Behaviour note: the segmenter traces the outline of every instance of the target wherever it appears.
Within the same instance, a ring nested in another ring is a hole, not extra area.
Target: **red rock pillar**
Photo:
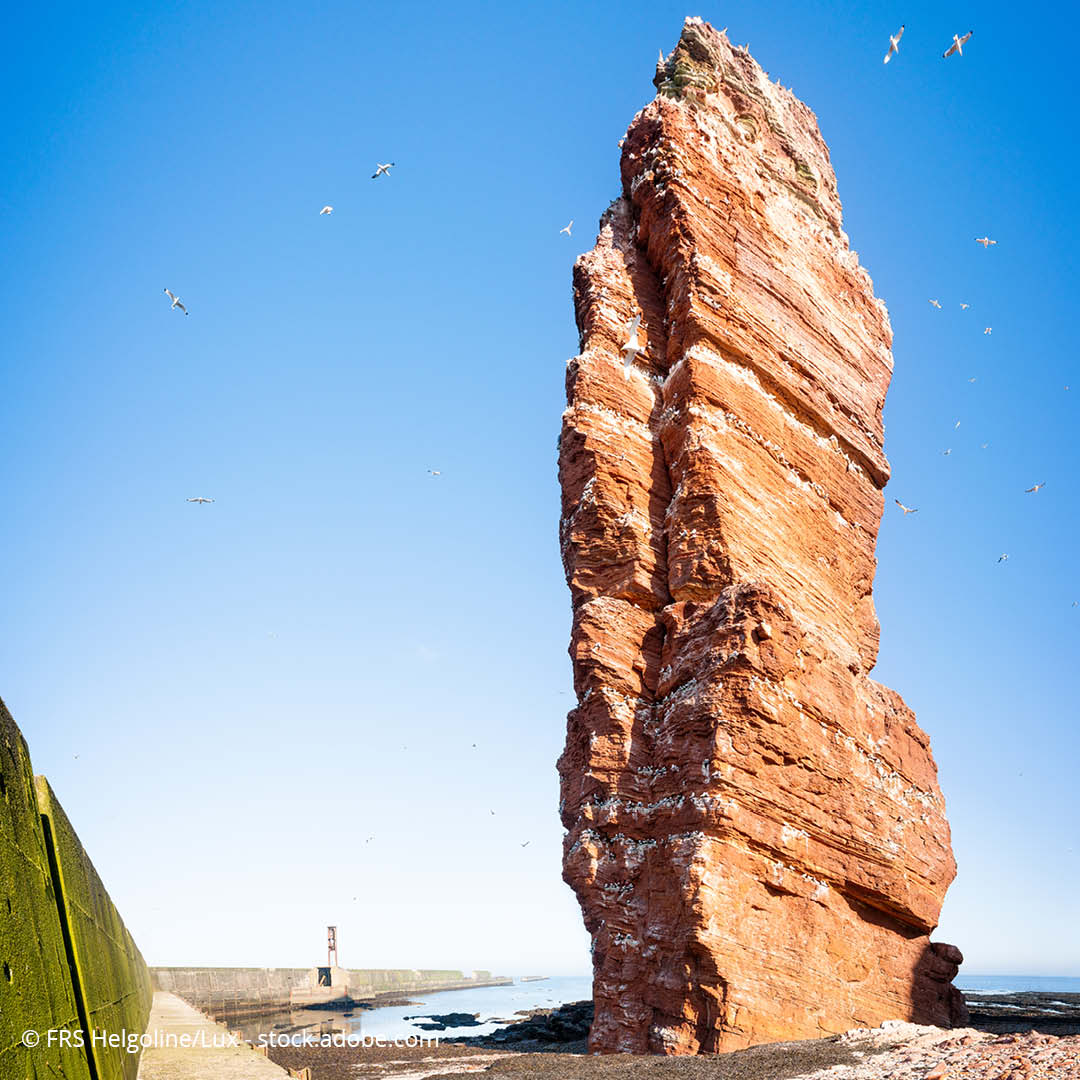
[[[951,984],[961,958],[957,949],[928,941],[956,867],[928,740],[898,695],[870,679],[879,633],[871,591],[888,464],[883,453],[882,408],[892,369],[889,317],[843,233],[834,175],[813,114],[708,24],[688,19],[677,48],[657,70],[658,97],[633,119],[622,150],[623,194],[605,214],[597,244],[575,265],[574,294],[582,350],[569,364],[559,461],[563,500],[561,545],[574,611],[571,650],[577,696],[560,765],[565,877],[577,893],[593,943],[595,1007],[591,1046],[599,1051],[713,1053],[767,1041],[815,1037],[896,1018],[945,1025],[965,1019],[963,1000]],[[644,352],[627,360],[622,348],[635,315]]]

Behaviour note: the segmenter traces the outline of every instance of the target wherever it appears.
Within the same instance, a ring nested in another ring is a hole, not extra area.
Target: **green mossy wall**
[[[0,701],[0,927],[0,1076],[6,1080],[35,1080],[60,1076],[68,1080],[91,1080],[83,1049],[47,1045],[46,1031],[70,1031],[72,1039],[81,1029],[61,931],[27,746],[7,710]],[[23,1044],[22,1034],[27,1031],[43,1032],[43,1044],[32,1051]]]
[[[81,1033],[75,985],[82,993],[91,1030],[144,1032],[151,1000],[149,972],[60,805],[43,777],[35,780],[26,744],[6,707],[0,701],[0,1079],[5,1080],[94,1080],[135,1080],[139,1055],[76,1044]],[[69,963],[54,885],[43,814],[52,834],[75,962]],[[41,1032],[41,1042],[34,1049],[23,1045],[24,1031]],[[48,1031],[71,1033],[65,1046],[57,1035],[50,1046]]]
[[[60,876],[78,981],[82,989],[89,1027],[94,1031],[137,1037],[144,1033],[152,1002],[151,974],[47,780],[40,776],[35,778],[39,810],[49,823]],[[91,1046],[100,1080],[134,1080],[140,1055],[126,1052],[122,1047]]]

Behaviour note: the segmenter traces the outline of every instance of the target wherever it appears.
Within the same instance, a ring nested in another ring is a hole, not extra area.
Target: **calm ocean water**
[[[563,1003],[590,999],[592,990],[591,976],[552,976],[540,981],[523,982],[516,978],[513,985],[462,990],[412,996],[420,1004],[345,1012],[305,1010],[234,1024],[248,1039],[272,1031],[286,1033],[342,1031],[360,1035],[399,1038],[423,1033],[408,1017],[457,1012],[478,1014],[483,1023],[476,1027],[450,1028],[443,1032],[426,1032],[441,1039],[492,1033],[514,1019],[516,1013],[542,1008],[553,1008]],[[1029,991],[1080,993],[1080,978],[1059,976],[961,975],[955,983],[969,997],[985,994]]]
[[[541,1008],[555,1008],[560,1004],[592,998],[592,976],[553,976],[541,981],[522,982],[517,978],[511,986],[491,987],[413,996],[413,1000],[423,1002],[421,1006],[391,1007],[372,1010],[354,1016],[363,1034],[390,1037],[419,1033],[420,1029],[403,1017],[428,1013],[443,1014],[452,1012],[479,1013],[479,1020],[490,1021],[478,1027],[455,1028],[429,1033],[445,1038],[458,1035],[477,1035],[490,1033],[505,1025],[494,1021],[515,1019],[514,1013]]]
[[[420,1004],[353,1011],[349,1013],[325,1010],[308,1010],[237,1022],[230,1025],[249,1039],[270,1032],[285,1033],[343,1031],[354,1034],[394,1038],[425,1034],[447,1039],[460,1036],[490,1034],[516,1018],[515,1013],[544,1008],[554,1008],[564,1003],[590,999],[592,991],[592,976],[552,976],[541,980],[523,982],[515,978],[513,985],[411,995],[410,999]],[[441,1032],[425,1032],[404,1018],[453,1012],[477,1014],[484,1023],[474,1027],[450,1028]]]

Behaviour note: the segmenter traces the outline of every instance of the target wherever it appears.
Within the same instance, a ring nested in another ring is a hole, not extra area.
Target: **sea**
[[[999,975],[959,975],[953,983],[964,993],[965,997],[977,997],[983,995],[1029,992],[1064,993],[1080,993],[1080,977],[1055,976]]]
[[[464,1036],[489,1034],[523,1017],[518,1014],[538,1009],[552,1009],[564,1003],[586,1000],[592,996],[592,976],[515,977],[512,984],[432,993],[409,994],[412,1005],[361,1009],[345,1012],[337,1010],[303,1010],[229,1022],[229,1027],[255,1042],[261,1034],[319,1034],[336,1031],[358,1036],[392,1039],[423,1034],[448,1040]],[[482,1023],[477,1026],[452,1027],[442,1031],[425,1031],[416,1024],[427,1022],[423,1017],[450,1013],[477,1014]]]
[[[321,1034],[333,1031],[391,1039],[423,1034],[448,1040],[464,1036],[489,1034],[522,1017],[518,1014],[537,1009],[553,1009],[561,1004],[590,999],[592,991],[591,975],[573,975],[523,979],[517,976],[509,985],[410,995],[415,1004],[348,1011],[328,1010],[302,1010],[229,1023],[245,1037],[255,1042],[260,1034]],[[970,1001],[984,995],[1023,992],[1080,993],[1080,978],[1059,976],[989,975],[961,975],[954,982]],[[456,1027],[426,1032],[416,1025],[432,1014],[456,1013],[477,1014],[482,1023],[477,1026]]]

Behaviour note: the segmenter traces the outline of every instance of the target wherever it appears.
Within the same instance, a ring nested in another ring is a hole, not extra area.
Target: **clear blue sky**
[[[960,867],[938,935],[966,951],[965,971],[1080,974],[1076,666],[1080,634],[1076,428],[1079,394],[1074,47],[1080,16],[1064,5],[780,3],[687,8],[673,4],[225,3],[15,6],[4,14],[0,178],[5,616],[0,642],[0,688],[151,963],[308,964],[320,957],[325,923],[338,923],[345,963],[585,972],[590,962],[575,900],[561,880],[556,768],[569,701],[569,600],[558,556],[555,445],[563,402],[564,361],[576,351],[569,273],[618,187],[618,138],[648,99],[657,48],[671,49],[687,13],[723,26],[816,112],[833,157],[849,235],[892,314],[897,368],[887,407],[887,450],[893,466],[876,589],[884,640],[876,677],[902,692],[933,739]],[[975,28],[963,58],[940,59],[954,32]],[[882,66],[888,35],[907,23],[899,57]],[[168,309],[166,285],[190,306],[190,319]],[[369,179],[376,160],[398,163],[390,178]],[[902,520],[894,496],[920,511]]]

